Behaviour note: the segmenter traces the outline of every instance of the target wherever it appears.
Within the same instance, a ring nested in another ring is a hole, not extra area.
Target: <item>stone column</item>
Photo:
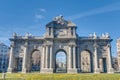
[[[69,45],[69,49],[68,60],[68,67],[67,72],[69,73],[73,73],[71,74],[76,73],[77,73],[76,64],[76,62],[75,57],[76,59],[76,53],[75,46]],[[73,53],[73,57],[72,55]],[[73,68],[72,66],[73,64]],[[72,64],[72,62],[73,62],[73,63]]]
[[[26,42],[24,46],[24,53],[23,60],[22,69],[22,73],[27,73],[27,61],[28,49],[28,42]]]
[[[108,62],[107,66],[108,64],[107,68],[107,72],[110,73],[114,73],[113,71],[112,64],[111,58],[112,60],[111,55],[111,45],[109,43],[107,46],[108,55],[107,53],[108,57],[107,55],[107,64]]]
[[[76,35],[75,26],[73,29],[73,36],[75,36]]]
[[[80,56],[79,49],[79,45],[77,48],[78,53],[77,51],[77,58],[78,60],[77,59],[78,68],[80,68]]]
[[[55,37],[54,36],[53,32],[54,33],[52,26],[51,29],[51,37]]]
[[[100,72],[103,72],[103,59],[100,58],[99,61],[99,66]]]
[[[44,60],[44,61],[45,62],[41,63],[45,65],[45,67],[41,69],[41,73],[53,73],[52,62],[52,46],[48,45],[46,45],[44,50],[43,51],[45,50],[44,54],[45,53],[44,57],[45,55]],[[49,56],[49,54],[50,54],[50,55]]]
[[[49,27],[49,36],[51,36],[51,27]]]
[[[98,47],[96,43],[94,46],[94,73],[100,73],[100,71],[98,67],[98,60],[97,51],[97,47]]]
[[[44,65],[45,61],[45,46],[43,46],[42,56],[41,65],[41,69],[45,68],[45,63]]]
[[[69,45],[69,49],[68,60],[68,68],[71,69],[71,51],[72,47],[73,46]]]
[[[47,36],[49,36],[49,28],[47,27],[46,31],[47,29]]]
[[[51,70],[52,66],[52,58],[53,50],[53,46],[50,46],[50,67],[49,67]]]
[[[51,36],[49,34],[49,27],[46,27],[46,32],[45,36],[47,37]]]
[[[72,33],[71,32],[71,27],[69,27],[68,37],[71,37]]]
[[[48,44],[46,47],[46,51],[45,60],[45,68],[48,68]]]
[[[76,66],[76,46],[73,46],[73,67],[75,70]]]
[[[80,46],[77,46],[77,63],[78,67],[78,71],[79,73],[81,69],[80,68],[81,63],[81,59],[79,50]]]
[[[13,71],[14,59],[14,41],[12,45],[11,43],[10,52],[9,64],[7,72],[10,73],[14,72]]]

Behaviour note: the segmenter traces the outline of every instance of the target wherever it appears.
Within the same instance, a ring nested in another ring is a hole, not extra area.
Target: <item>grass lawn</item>
[[[6,77],[6,79],[5,80],[120,80],[120,74],[47,74],[33,73],[26,74],[16,73],[8,74],[7,72]],[[0,74],[0,79],[0,80],[4,80],[2,79],[1,78],[2,78],[2,74]]]

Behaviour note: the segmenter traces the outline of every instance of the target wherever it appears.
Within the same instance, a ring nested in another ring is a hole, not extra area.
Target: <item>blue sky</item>
[[[63,15],[65,19],[70,20],[77,24],[77,32],[79,35],[80,36],[89,36],[90,33],[92,33],[96,32],[99,36],[103,33],[108,32],[113,40],[112,45],[112,52],[115,57],[116,53],[116,39],[120,37],[120,0],[0,0],[0,41],[5,43],[5,44],[9,45],[10,43],[8,39],[9,38],[11,37],[13,32],[15,32],[22,35],[25,35],[25,33],[29,32],[36,36],[42,36],[45,32],[45,24],[46,24],[53,19],[53,17],[57,16],[60,14],[62,14]]]
[[[56,56],[56,61],[63,62],[63,63],[66,62],[66,54],[63,52],[61,51],[57,53]]]

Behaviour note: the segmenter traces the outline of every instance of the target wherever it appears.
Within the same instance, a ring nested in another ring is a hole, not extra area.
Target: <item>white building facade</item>
[[[117,49],[117,54],[118,66],[118,71],[120,71],[120,38],[116,40],[118,41],[116,43]]]
[[[53,21],[49,22],[46,26],[46,31],[45,35],[41,37],[39,36],[31,36],[30,34],[26,34],[26,36],[20,36],[15,33],[14,33],[12,38],[10,38],[11,42],[10,56],[9,63],[8,72],[11,73],[16,71],[18,65],[19,65],[17,61],[20,59],[22,59],[21,70],[22,68],[21,72],[24,73],[31,72],[32,60],[32,54],[35,54],[36,52],[40,53],[36,55],[38,55],[40,60],[38,61],[40,70],[38,71],[41,73],[55,73],[56,71],[56,56],[57,52],[62,51],[66,54],[66,73],[80,73],[84,72],[101,73],[99,72],[113,73],[113,70],[111,62],[111,42],[112,40],[108,34],[102,34],[101,38],[97,36],[96,33],[93,34],[88,37],[84,37],[78,36],[76,32],[77,26],[73,22],[69,21],[63,19],[63,16],[57,16],[59,17],[55,17]]]
[[[8,67],[9,59],[9,47],[3,43],[0,43],[0,72],[6,72]]]

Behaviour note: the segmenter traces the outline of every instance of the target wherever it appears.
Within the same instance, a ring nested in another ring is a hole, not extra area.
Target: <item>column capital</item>
[[[10,47],[15,47],[15,45],[13,44],[11,44]]]
[[[71,46],[76,47],[78,46],[75,44]]]
[[[53,47],[53,45],[48,45],[51,47]]]
[[[26,44],[24,44],[24,47],[28,47],[28,45]]]
[[[67,45],[70,47],[73,45],[69,44]]]
[[[24,44],[24,47],[28,47],[28,42],[27,40]]]
[[[93,47],[98,48],[98,45],[95,43],[93,46]]]
[[[111,44],[107,44],[107,47],[110,48],[111,46]]]
[[[75,44],[68,44],[68,46],[73,47],[77,47],[77,45]]]
[[[45,47],[47,45],[43,44],[42,47]]]
[[[14,47],[15,45],[14,41],[11,41],[11,43],[10,47]]]
[[[48,46],[46,47],[53,46],[52,44],[51,44],[45,44],[41,46],[45,47]]]

